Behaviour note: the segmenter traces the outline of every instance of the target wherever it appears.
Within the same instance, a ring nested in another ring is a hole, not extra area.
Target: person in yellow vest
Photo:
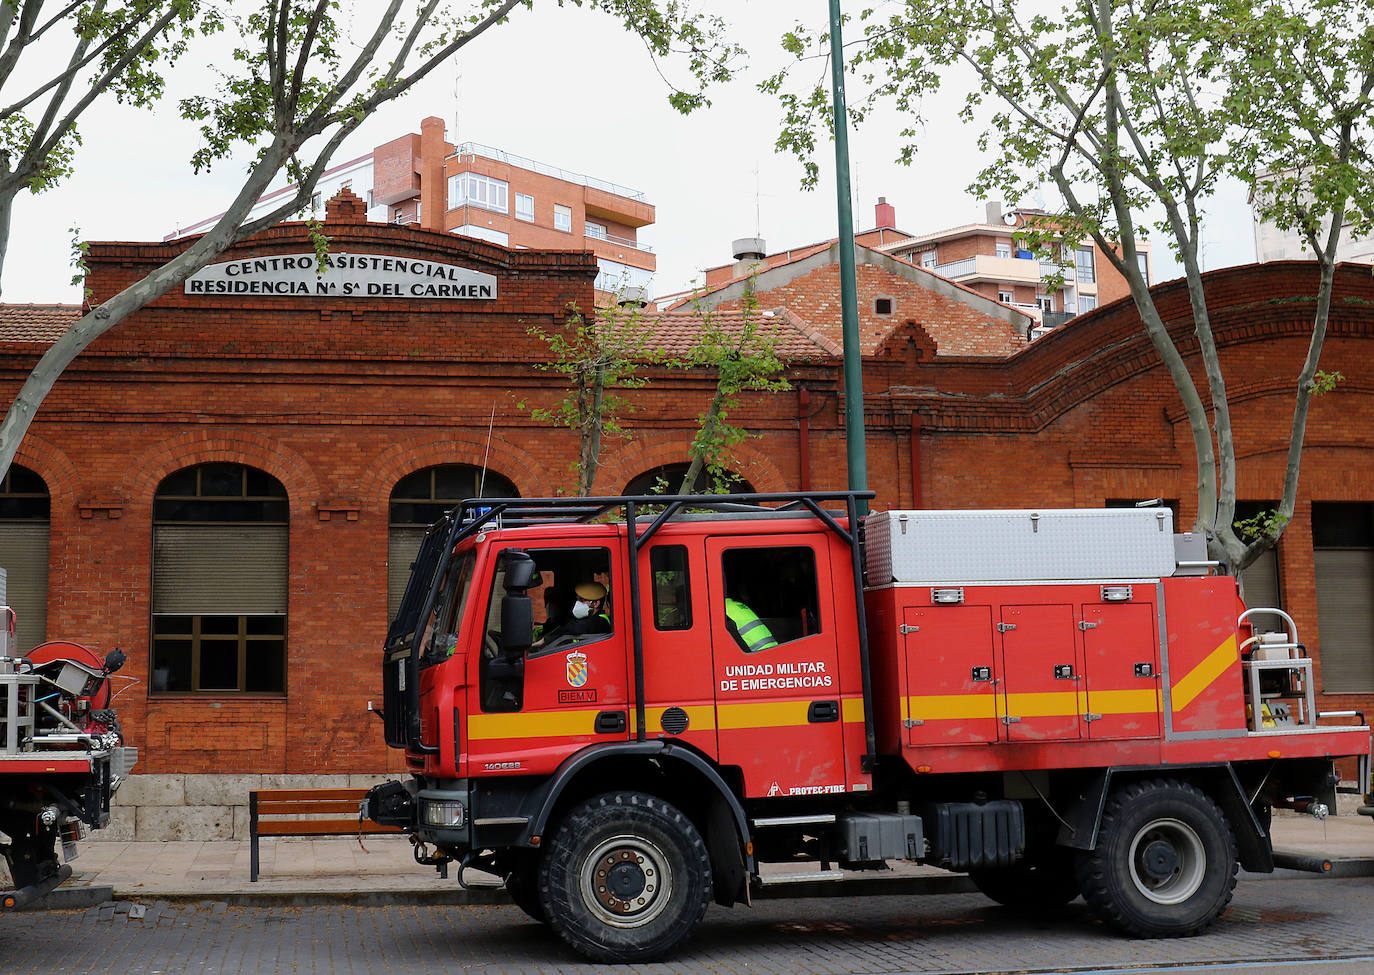
[[[756,613],[741,601],[727,596],[725,600],[726,615],[730,625],[727,627],[745,653],[753,653],[772,648],[779,645],[766,624],[758,617]]]

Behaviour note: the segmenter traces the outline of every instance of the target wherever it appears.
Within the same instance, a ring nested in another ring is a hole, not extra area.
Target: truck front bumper
[[[414,779],[404,782],[390,781],[371,788],[364,801],[364,815],[378,824],[398,827],[422,841],[451,853],[463,853],[471,848],[471,791],[467,779],[449,780],[443,788],[431,787],[422,788]]]

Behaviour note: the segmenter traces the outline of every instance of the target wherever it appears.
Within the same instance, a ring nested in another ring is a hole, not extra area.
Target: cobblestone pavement
[[[1209,933],[1192,939],[1141,942],[1106,933],[1079,901],[1054,917],[1027,921],[974,894],[770,901],[751,908],[711,909],[693,940],[671,961],[637,967],[645,975],[688,973],[818,973],[988,972],[1089,970],[1182,964],[1235,963],[1324,958],[1357,959],[1353,971],[1374,971],[1374,878],[1334,879],[1291,875],[1241,879],[1231,909]],[[615,971],[581,962],[552,933],[509,906],[227,907],[222,903],[173,904],[123,901],[83,911],[0,914],[0,971],[8,973],[316,973],[463,972],[478,975]]]

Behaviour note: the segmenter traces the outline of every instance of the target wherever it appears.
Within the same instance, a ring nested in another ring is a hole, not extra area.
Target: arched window
[[[674,463],[653,468],[638,475],[625,486],[623,494],[634,496],[654,494],[679,494],[682,482],[690,467],[689,463]],[[729,493],[753,493],[755,489],[750,482],[741,475],[727,469],[721,476],[719,486]],[[712,478],[709,471],[703,469],[697,480],[695,494],[710,490]]]
[[[38,474],[20,465],[13,465],[0,482],[0,567],[6,570],[7,578],[4,597],[0,602],[9,606],[15,611],[17,623],[17,650],[24,653],[46,640],[46,604],[48,587],[50,498],[46,484]]]
[[[247,694],[281,694],[286,692],[286,658],[288,502],[285,488],[273,475],[237,463],[208,463],[180,470],[161,481],[154,498],[152,690],[156,693]]]
[[[390,500],[388,560],[388,615],[394,618],[409,576],[410,568],[428,526],[462,500],[477,497],[513,498],[521,497],[514,484],[504,476],[471,465],[443,464],[418,470],[402,478],[393,489]]]

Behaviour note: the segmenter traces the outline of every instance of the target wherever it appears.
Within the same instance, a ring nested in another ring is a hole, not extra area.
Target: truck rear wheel
[[[982,893],[999,904],[1023,912],[1040,912],[1057,910],[1076,898],[1080,892],[1072,857],[1064,849],[1055,849],[1026,859],[1006,868],[970,871],[969,877]]]
[[[713,889],[708,851],[698,830],[681,811],[657,797],[632,791],[600,795],[572,809],[558,826],[541,862],[540,895],[551,925],[579,953],[600,962],[636,962],[649,960],[669,952],[686,938],[705,913]]]
[[[1096,848],[1080,856],[1077,875],[1087,903],[1109,924],[1126,934],[1148,938],[1190,936],[1201,932],[1221,915],[1231,898],[1236,881],[1237,853],[1233,832],[1222,811],[1210,797],[1191,784],[1172,780],[1148,780],[1129,784],[1109,798],[1103,813]]]

